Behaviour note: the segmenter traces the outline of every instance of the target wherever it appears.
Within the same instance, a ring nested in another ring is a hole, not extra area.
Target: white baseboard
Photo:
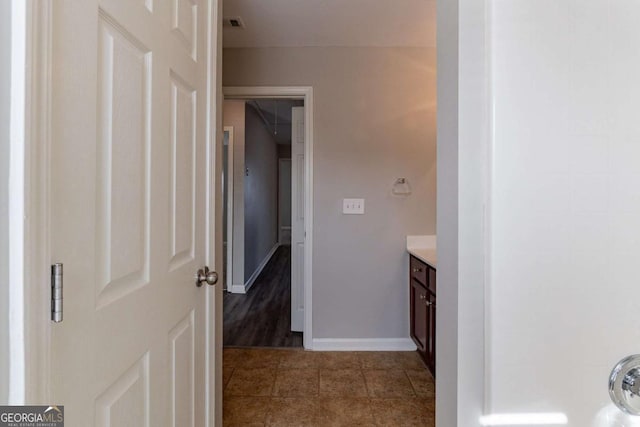
[[[349,339],[335,338],[337,339],[327,338],[318,338],[313,340],[313,350],[316,351],[415,351],[417,348],[411,338],[383,338],[361,339],[357,338]]]
[[[244,293],[248,292],[251,287],[264,268],[271,258],[280,245],[278,241],[271,249],[264,258],[258,266],[254,272],[246,282],[244,286]]]
[[[231,287],[231,288],[230,292],[236,294],[246,294],[246,292],[245,285],[241,284],[233,284]]]

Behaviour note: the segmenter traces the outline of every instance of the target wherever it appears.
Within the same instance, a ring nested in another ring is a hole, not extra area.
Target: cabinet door
[[[427,326],[428,306],[426,305],[428,290],[418,282],[412,279],[411,284],[410,302],[411,306],[411,335],[419,350],[424,358],[428,345],[428,330]]]
[[[426,305],[427,313],[426,317],[427,321],[426,327],[427,333],[427,338],[425,351],[426,355],[425,359],[428,367],[435,379],[436,340],[436,294],[429,291],[427,295]]]

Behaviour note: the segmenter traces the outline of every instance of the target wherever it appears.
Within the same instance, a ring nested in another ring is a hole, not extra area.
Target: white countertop
[[[407,236],[407,252],[433,267],[437,269],[437,253],[436,246],[437,240],[435,235],[424,235],[420,236]]]

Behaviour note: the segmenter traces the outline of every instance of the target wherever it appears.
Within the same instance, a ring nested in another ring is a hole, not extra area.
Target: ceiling
[[[223,34],[223,45],[228,48],[249,47],[317,47],[324,46],[347,47],[436,47],[436,0],[224,0],[223,9],[224,18],[240,17],[244,24],[244,28],[224,27]]]
[[[248,104],[256,108],[267,128],[270,132],[274,133],[274,138],[278,144],[291,144],[291,107],[304,105],[304,101],[300,100],[286,99],[255,99],[253,100],[247,100]]]

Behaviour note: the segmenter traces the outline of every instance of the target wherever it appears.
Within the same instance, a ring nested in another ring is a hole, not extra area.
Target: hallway
[[[224,349],[224,426],[231,426],[394,426],[412,426],[429,427],[435,425],[435,384],[416,352],[310,352],[294,349],[233,349]]]
[[[223,346],[256,347],[302,347],[302,333],[290,331],[291,278],[291,247],[283,245],[278,248],[250,289],[247,294],[225,294],[223,302],[224,310]]]

